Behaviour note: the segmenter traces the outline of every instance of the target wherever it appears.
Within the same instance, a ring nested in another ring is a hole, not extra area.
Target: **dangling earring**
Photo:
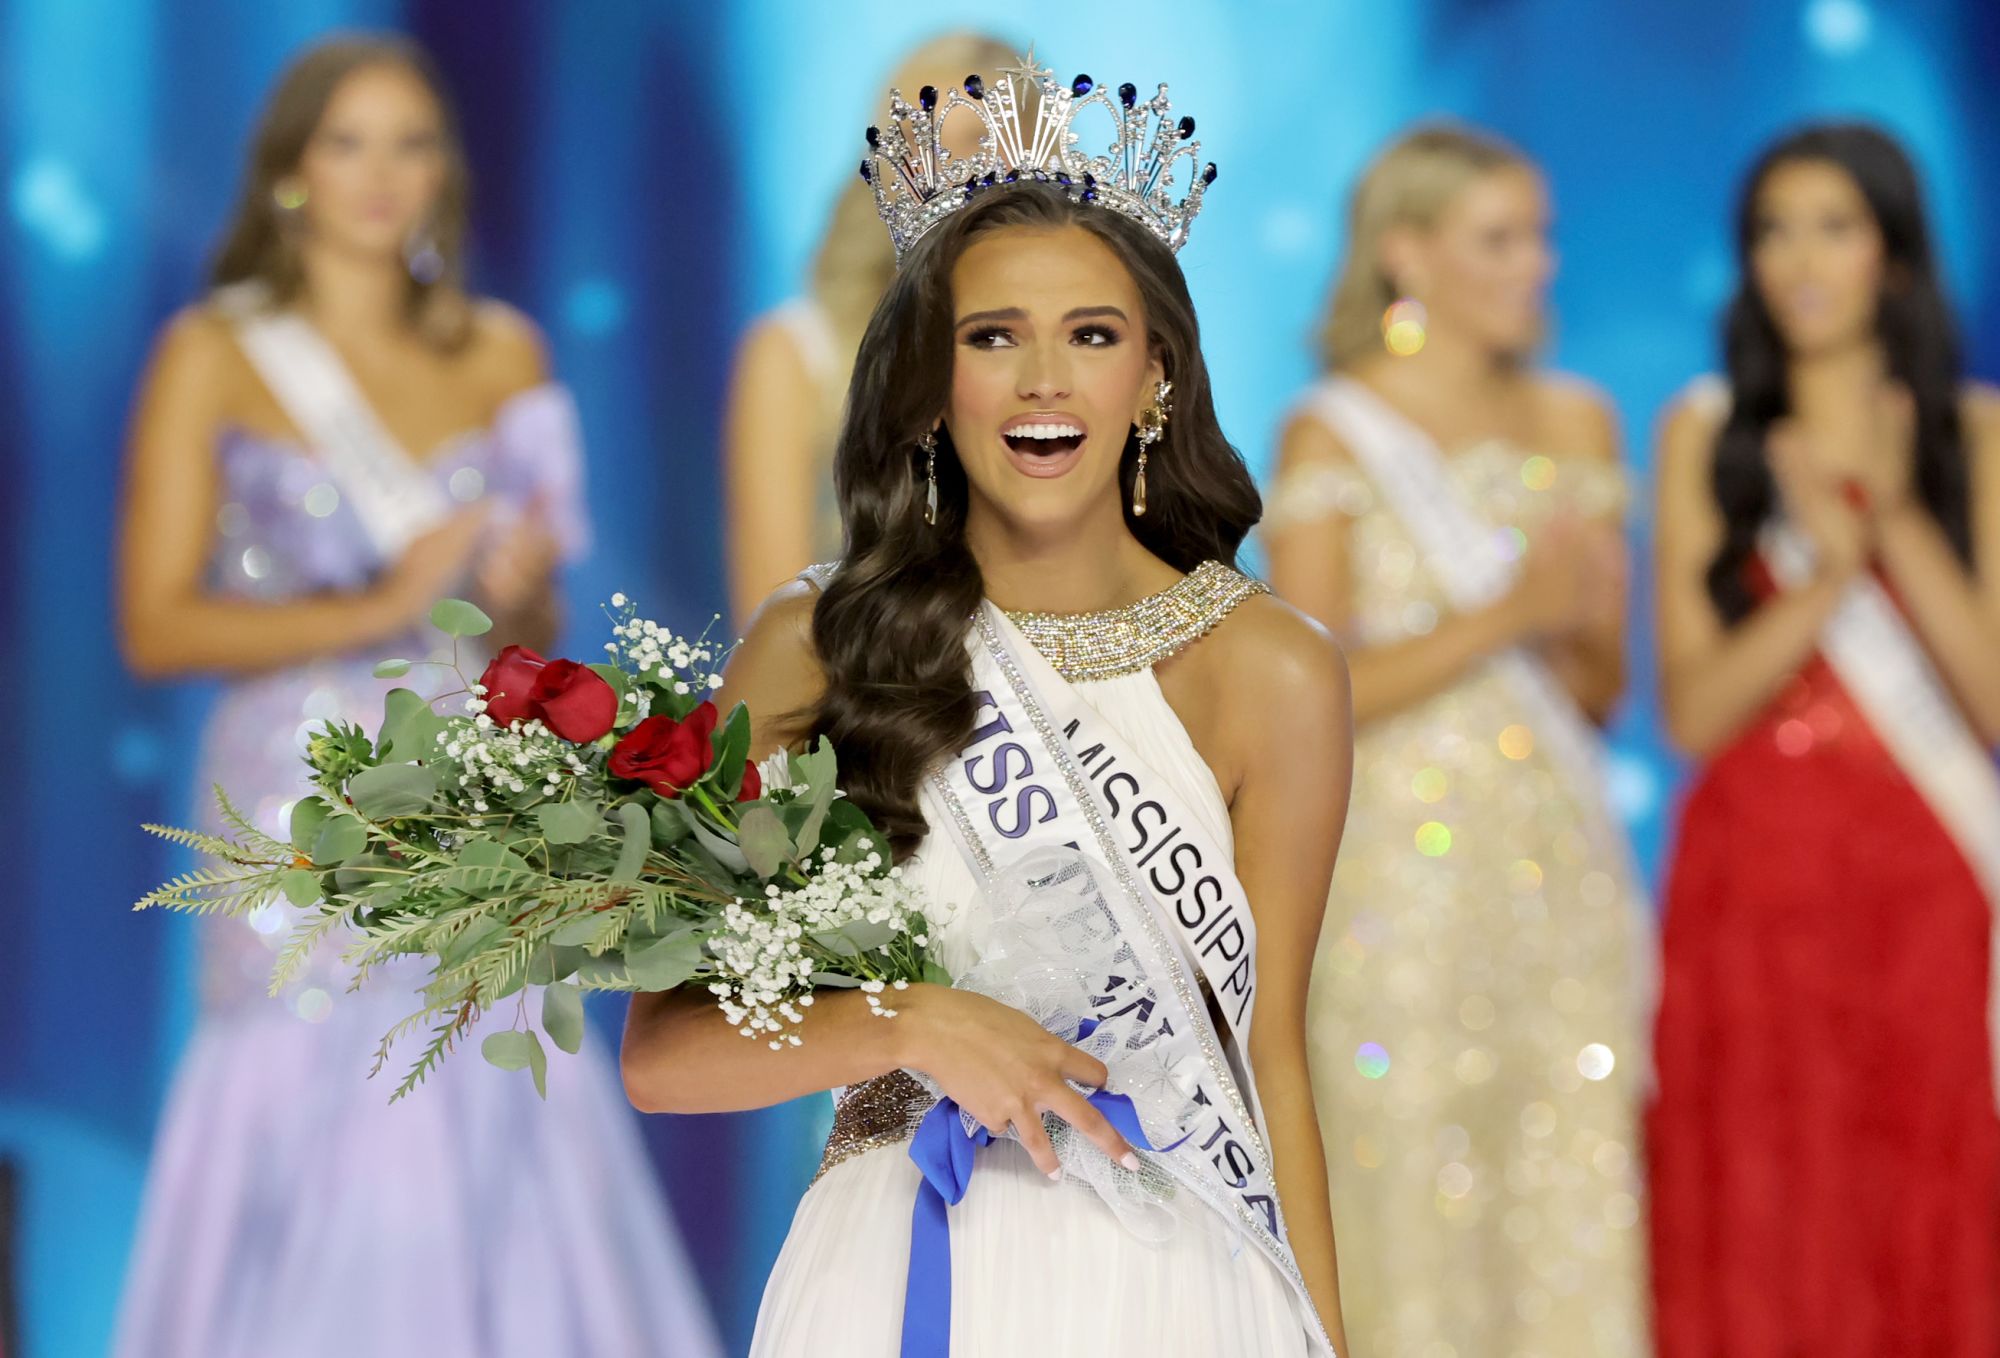
[[[414,231],[404,246],[404,256],[407,270],[414,281],[427,287],[438,282],[445,272],[445,260],[437,246],[434,231],[428,224]]]
[[[1399,298],[1384,311],[1381,326],[1385,348],[1396,357],[1407,357],[1416,354],[1424,347],[1427,339],[1427,311],[1423,304],[1415,298],[1406,295]]]
[[[936,473],[936,462],[937,442],[935,430],[926,430],[918,441],[918,447],[926,454],[926,495],[924,517],[926,524],[934,526],[937,522],[938,496]]]
[[[1170,398],[1173,384],[1163,379],[1157,386],[1153,404],[1142,411],[1137,426],[1137,439],[1139,447],[1131,510],[1134,517],[1142,517],[1147,513],[1146,470],[1150,448],[1162,438],[1171,412]]]
[[[277,181],[273,187],[272,196],[275,206],[286,215],[294,214],[304,207],[308,199],[308,193],[303,181],[292,175]]]

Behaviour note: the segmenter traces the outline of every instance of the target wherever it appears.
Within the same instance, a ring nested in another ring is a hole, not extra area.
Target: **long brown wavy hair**
[[[355,71],[387,65],[408,71],[424,85],[438,106],[444,173],[428,231],[443,265],[429,281],[408,277],[404,315],[420,334],[443,349],[455,348],[470,337],[471,310],[463,290],[463,252],[467,228],[468,172],[454,114],[434,64],[422,48],[402,36],[366,34],[339,37],[312,46],[284,71],[266,104],[254,133],[237,205],[209,270],[215,288],[253,280],[264,285],[271,306],[284,307],[300,298],[305,282],[296,224],[277,203],[277,186],[295,173],[337,87]]]
[[[925,525],[923,460],[916,441],[939,420],[949,401],[954,347],[953,268],[971,242],[996,231],[1077,226],[1104,242],[1123,262],[1143,299],[1150,337],[1174,386],[1173,416],[1148,462],[1148,514],[1134,519],[1128,507],[1137,454],[1136,430],[1129,432],[1120,469],[1128,529],[1154,556],[1185,572],[1210,559],[1231,563],[1262,510],[1249,470],[1219,428],[1190,294],[1172,253],[1144,228],[1114,211],[1078,202],[1057,186],[1031,183],[992,188],[935,228],[914,248],[875,311],[858,352],[835,462],[835,483],[845,531],[843,561],[815,605],[811,636],[827,682],[808,731],[830,738],[840,755],[845,791],[887,833],[899,859],[913,850],[926,833],[917,795],[923,777],[972,735],[974,714],[966,628],[984,593],[980,568],[966,544],[967,482],[946,430],[937,431],[938,523]]]

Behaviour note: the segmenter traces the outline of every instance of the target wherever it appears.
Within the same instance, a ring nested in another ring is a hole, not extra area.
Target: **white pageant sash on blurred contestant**
[[[1136,757],[1107,721],[989,604],[984,604],[969,637],[978,722],[973,739],[932,778],[972,871],[996,896],[1022,895],[1021,870],[1044,874],[1060,859],[1064,876],[1089,874],[1066,926],[1082,937],[1114,929],[1111,944],[1132,963],[1092,982],[1087,1022],[1125,1031],[1117,1050],[1100,1054],[1112,1071],[1114,1088],[1127,1061],[1170,1081],[1193,1112],[1190,1125],[1148,1130],[1165,1149],[1148,1154],[1257,1247],[1291,1284],[1301,1320],[1317,1354],[1332,1351],[1289,1245],[1248,1060],[1247,1036],[1254,1005],[1254,925],[1231,854],[1206,833],[1164,779]],[[1215,996],[1229,1030],[1217,1033],[1203,990]]]
[[[1989,1040],[1994,1053],[1996,1098],[2000,1098],[2000,774],[1991,751],[1981,743],[1898,608],[1872,573],[1857,574],[1820,630],[1818,648],[1897,764],[1953,840],[1985,892],[1994,914],[1989,986]],[[1814,557],[1808,541],[1781,519],[1760,534],[1759,549],[1781,588],[1795,589],[1811,579]]]
[[[324,467],[384,561],[394,561],[410,543],[443,521],[452,507],[442,490],[383,424],[332,347],[302,315],[270,309],[261,283],[242,283],[219,289],[213,297],[218,310],[229,318],[243,352]]]

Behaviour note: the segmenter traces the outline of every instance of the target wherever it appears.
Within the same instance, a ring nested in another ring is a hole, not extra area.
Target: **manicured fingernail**
[[[1136,1153],[1128,1150],[1121,1158],[1120,1163],[1129,1171],[1136,1173],[1140,1171],[1141,1165]]]
[[[1063,1176],[1063,1170],[1059,1167],[1049,1172],[1048,1177],[1052,1182],[1061,1183]]]

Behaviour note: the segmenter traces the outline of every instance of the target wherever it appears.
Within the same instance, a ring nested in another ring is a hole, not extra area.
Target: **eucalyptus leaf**
[[[429,701],[411,689],[398,687],[385,696],[384,716],[377,745],[377,760],[428,760],[436,754],[437,736],[445,729],[446,719],[436,713]]]
[[[495,934],[505,927],[503,920],[497,916],[485,916],[471,922],[445,950],[440,958],[440,970],[447,970],[458,965],[478,951]]]
[[[768,805],[752,805],[743,810],[738,824],[738,843],[750,869],[763,879],[772,878],[792,857],[792,842],[777,814]]]
[[[952,985],[952,977],[944,967],[932,960],[926,959],[922,965],[921,974],[922,980],[928,983],[944,986]]]
[[[412,667],[412,661],[398,658],[380,661],[372,671],[374,678],[395,678],[407,675]]]
[[[484,635],[493,628],[493,620],[476,606],[464,600],[448,598],[439,601],[431,610],[430,620],[435,627],[450,636],[461,638]]]
[[[506,1070],[529,1069],[533,1076],[538,1094],[546,1099],[546,1080],[547,1056],[533,1030],[521,1031],[509,1030],[489,1035],[481,1044],[482,1055],[492,1064]]]
[[[546,986],[554,985],[565,980],[575,973],[587,955],[581,946],[553,946],[545,945],[533,954],[526,971],[527,983]]]
[[[575,984],[553,984],[544,991],[542,999],[542,1023],[545,1031],[559,1049],[575,1055],[580,1049],[584,1033],[584,1012],[582,991]]]
[[[584,842],[603,829],[602,809],[596,802],[585,799],[544,803],[535,807],[533,813],[545,838],[552,844],[572,844]]]
[[[396,866],[385,854],[373,850],[350,858],[335,868],[334,875],[335,889],[342,894],[365,892],[379,886],[391,875],[382,870]],[[400,884],[408,879],[398,875],[391,878]]]
[[[626,969],[633,981],[643,990],[652,991],[670,990],[683,984],[695,975],[703,959],[703,944],[701,936],[691,928],[681,932],[628,948],[625,959]]]
[[[620,853],[610,878],[615,881],[637,881],[643,869],[651,846],[650,818],[645,808],[636,802],[625,802],[618,807],[616,815],[621,827],[622,839]]]
[[[363,770],[349,780],[347,790],[357,812],[369,820],[380,821],[418,814],[432,805],[437,789],[437,772],[430,767],[401,763],[390,763]]]
[[[689,837],[693,830],[691,813],[683,802],[678,799],[657,798],[651,808],[652,835],[655,844],[663,848],[670,847]]]
[[[579,947],[593,941],[604,926],[604,916],[598,912],[593,911],[565,921],[550,933],[549,942],[560,947]]]
[[[333,817],[324,823],[314,841],[310,856],[314,863],[326,866],[336,866],[362,852],[367,846],[366,828],[361,822],[349,817]]]
[[[605,680],[613,689],[618,701],[617,720],[621,723],[633,710],[631,691],[631,676],[615,665],[603,663],[592,663],[584,667]]]
[[[294,868],[283,873],[280,879],[280,887],[285,897],[292,905],[302,908],[310,906],[322,896],[319,874],[306,869]]]
[[[291,844],[302,853],[310,853],[322,825],[331,813],[330,804],[318,796],[307,796],[296,801],[291,808],[288,830]]]
[[[801,856],[809,855],[817,849],[821,841],[825,818],[835,799],[837,764],[831,745],[821,736],[809,753],[794,760],[794,769],[805,778],[809,799],[807,816],[797,835],[797,849]]]
[[[704,824],[698,814],[690,810],[688,814],[695,839],[713,858],[725,868],[736,873],[747,873],[751,871],[749,862],[742,848],[712,830]]]
[[[604,956],[587,958],[577,973],[577,980],[600,986],[615,986],[619,988],[632,988],[633,983],[623,960],[611,953]]]
[[[859,978],[835,971],[814,971],[809,978],[815,988],[858,988],[864,982]]]

